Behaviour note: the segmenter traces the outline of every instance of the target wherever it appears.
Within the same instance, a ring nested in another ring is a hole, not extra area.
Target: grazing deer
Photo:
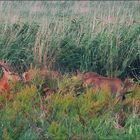
[[[79,77],[83,82],[83,84],[88,85],[94,86],[92,87],[95,89],[103,89],[103,87],[107,87],[111,93],[115,93],[116,95],[115,104],[117,104],[124,99],[125,99],[125,94],[127,91],[133,84],[127,79],[123,82],[123,81],[117,78],[110,78],[102,76],[94,72],[86,72],[82,74],[77,75],[79,76]],[[118,129],[123,128],[125,124],[125,120],[126,118],[124,113],[120,111],[116,113],[115,114],[115,122],[114,127]]]
[[[0,61],[0,65],[2,68],[3,74],[1,79],[0,80],[0,89],[5,91],[9,91],[10,89],[9,81],[17,81],[21,80],[20,76],[17,74],[10,71],[10,68],[6,62],[2,61]]]
[[[83,84],[87,86],[87,85],[91,85],[94,89],[103,89],[103,87],[107,87],[111,93],[115,93],[116,95],[116,99],[115,103],[117,104],[118,103],[122,100],[124,99],[124,95],[127,90],[128,85],[127,85],[128,83],[126,81],[124,82],[118,78],[110,78],[102,76],[94,72],[87,72],[78,74],[78,76],[83,82]]]

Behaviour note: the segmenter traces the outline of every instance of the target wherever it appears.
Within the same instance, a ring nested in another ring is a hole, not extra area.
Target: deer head
[[[0,66],[2,67],[3,75],[2,79],[14,81],[18,81],[21,80],[20,76],[16,73],[12,72],[12,70],[8,63],[2,60],[0,62]]]

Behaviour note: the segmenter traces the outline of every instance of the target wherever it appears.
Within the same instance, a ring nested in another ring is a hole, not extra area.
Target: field
[[[21,1],[0,1],[0,60],[5,60],[12,66],[12,70],[20,75],[30,68],[33,76],[28,83],[18,82],[10,82],[10,91],[6,92],[0,91],[0,140],[35,140],[40,139],[61,140],[65,139],[76,140],[93,139],[97,140],[104,139],[140,139],[140,91],[139,87],[132,87],[132,93],[126,95],[126,99],[121,103],[116,105],[114,102],[116,100],[111,95],[107,88],[95,93],[91,87],[85,87],[76,75],[77,71],[83,72],[86,71],[94,71],[101,75],[108,77],[117,77],[123,80],[128,77],[132,79],[139,84],[140,68],[140,1],[108,1],[104,2],[98,1],[91,2],[91,1],[67,1],[62,2],[58,1]],[[48,74],[44,80],[39,74],[39,67],[45,67],[47,70],[61,72],[61,78],[52,78]],[[114,127],[118,120],[117,115],[118,112],[123,114],[122,121],[124,124],[123,128],[118,129]],[[44,84],[50,89],[54,89],[54,93],[45,99]],[[0,69],[1,75],[2,78],[2,69]]]

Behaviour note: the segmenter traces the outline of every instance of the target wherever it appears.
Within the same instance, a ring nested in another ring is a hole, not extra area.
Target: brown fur
[[[9,91],[10,89],[9,80],[13,81],[17,81],[21,80],[20,76],[17,74],[10,71],[10,67],[7,65],[8,64],[3,61],[0,61],[0,66],[2,67],[3,73],[2,78],[0,80],[0,89],[5,91]]]
[[[123,97],[125,92],[126,92],[126,89],[123,87],[125,87],[123,81],[118,78],[110,78],[102,76],[94,72],[85,72],[87,73],[83,73],[78,75],[81,80],[82,80],[84,85],[89,85],[93,86],[94,89],[102,89],[103,87],[107,87],[111,93],[115,93],[116,95],[116,103],[120,102],[120,99],[121,101]]]

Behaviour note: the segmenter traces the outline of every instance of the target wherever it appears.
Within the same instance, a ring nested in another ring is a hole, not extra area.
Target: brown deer
[[[83,84],[87,86],[88,85],[92,86],[95,89],[102,89],[103,87],[107,87],[111,93],[115,93],[116,95],[116,99],[115,103],[117,104],[118,103],[124,99],[124,95],[127,90],[128,86],[127,84],[129,83],[127,81],[123,82],[121,79],[117,78],[110,78],[102,76],[94,72],[86,72],[78,74],[78,76],[83,82]]]
[[[11,90],[10,89],[9,81],[17,81],[21,80],[20,76],[17,74],[13,72],[11,72],[10,67],[6,62],[2,61],[0,61],[0,67],[2,67],[3,74],[1,79],[0,80],[0,90],[7,91]]]
[[[110,93],[115,93],[116,95],[115,104],[116,104],[120,103],[124,98],[125,100],[125,94],[129,88],[130,88],[134,85],[133,84],[129,79],[127,79],[124,81],[123,81],[118,78],[110,78],[102,76],[94,72],[87,72],[80,74],[77,76],[82,80],[84,85],[90,85],[95,89],[103,89],[103,87],[107,87],[109,89]],[[125,124],[125,120],[126,118],[125,113],[124,113],[120,111],[119,110],[116,114],[115,112],[115,122],[114,127],[118,129],[123,128]]]

